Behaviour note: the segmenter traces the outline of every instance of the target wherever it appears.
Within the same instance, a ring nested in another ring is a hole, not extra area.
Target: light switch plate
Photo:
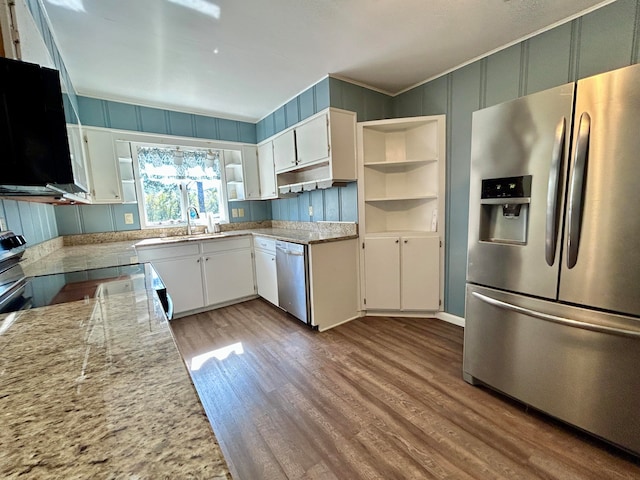
[[[240,217],[244,217],[244,208],[239,208],[238,211],[238,216]]]
[[[232,216],[233,218],[237,218],[238,216],[238,209],[236,208],[232,208]]]
[[[124,223],[129,225],[134,223],[133,213],[125,213],[124,216]]]
[[[0,231],[4,231],[7,230],[7,224],[5,219],[4,218],[0,218]]]
[[[313,206],[310,205],[308,208],[308,214],[311,218],[313,215]]]

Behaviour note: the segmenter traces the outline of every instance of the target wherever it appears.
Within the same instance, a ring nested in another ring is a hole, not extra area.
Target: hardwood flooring
[[[468,385],[461,378],[463,329],[435,319],[363,318],[319,334],[261,299],[248,302],[172,321],[171,325],[178,344],[235,480],[322,479],[580,479],[640,479],[640,460],[489,390]]]

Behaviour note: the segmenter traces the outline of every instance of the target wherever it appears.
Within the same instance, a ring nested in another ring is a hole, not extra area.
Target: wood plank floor
[[[235,480],[324,479],[640,479],[640,461],[599,441],[488,390],[468,385],[461,378],[463,329],[438,320],[366,317],[319,334],[261,299],[175,320],[171,323],[176,339]]]

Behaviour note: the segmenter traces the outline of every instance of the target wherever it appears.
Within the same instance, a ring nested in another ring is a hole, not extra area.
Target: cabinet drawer
[[[199,249],[197,244],[192,243],[185,245],[167,246],[148,248],[138,248],[137,251],[139,261],[144,262],[162,259],[166,259],[194,255],[199,255]]]
[[[202,242],[202,253],[212,253],[240,249],[251,249],[251,236],[245,236],[239,238],[219,239]]]
[[[264,250],[269,252],[275,254],[275,246],[276,240],[272,238],[266,237],[254,237],[254,248]]]

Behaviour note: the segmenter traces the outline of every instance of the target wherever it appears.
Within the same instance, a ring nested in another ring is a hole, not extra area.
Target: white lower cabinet
[[[440,307],[440,241],[438,236],[382,236],[378,237],[366,237],[364,253],[364,306],[366,310],[434,311],[438,311]]]
[[[255,270],[258,296],[259,295],[274,305],[278,306],[278,292],[275,247],[275,240],[263,237],[254,237],[255,261]]]
[[[174,309],[175,314],[200,308],[204,306],[203,288],[200,263],[200,256],[192,257],[162,260],[153,260],[152,262],[155,269],[162,279],[173,301]]]
[[[312,325],[316,326],[320,332],[359,317],[358,286],[358,239],[349,239],[339,241],[315,243],[310,245],[309,252],[309,282]]]
[[[253,261],[250,249],[238,250],[208,254],[204,257],[203,269],[205,284],[207,305],[214,305],[245,297],[255,295],[255,289],[253,271]]]
[[[174,316],[208,307],[228,303],[255,295],[255,286],[251,242],[251,236],[238,238],[196,241],[191,241],[186,245],[159,245],[136,247],[139,262],[151,262],[163,281],[174,304]]]

